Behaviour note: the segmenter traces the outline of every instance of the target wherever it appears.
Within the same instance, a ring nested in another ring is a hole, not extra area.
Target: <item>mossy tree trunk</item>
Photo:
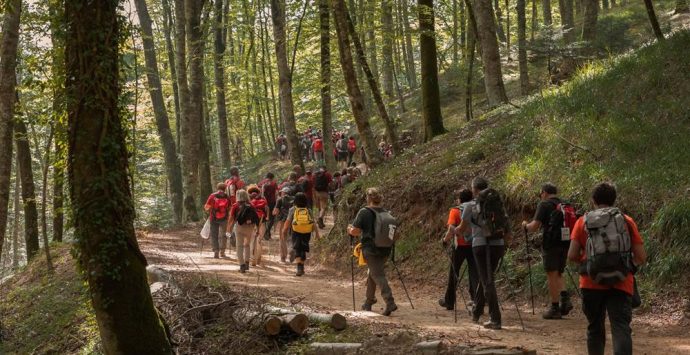
[[[223,0],[215,0],[214,15],[215,15],[214,42],[215,53],[214,56],[214,79],[216,94],[216,110],[217,112],[221,163],[220,164],[223,175],[228,174],[231,166],[228,135],[227,116],[225,90],[225,68],[224,64],[225,48],[225,38],[223,28]]]
[[[519,74],[519,78],[521,94],[526,96],[529,92],[529,81],[527,56],[526,23],[526,0],[517,0],[516,8],[517,12],[518,34],[518,52]]]
[[[17,150],[17,157],[19,165],[18,175],[21,179],[22,191],[22,199],[24,211],[24,221],[27,261],[35,257],[39,249],[38,213],[36,199],[34,178],[33,174],[31,152],[27,134],[26,125],[22,119],[15,120],[15,139]]]
[[[409,6],[408,0],[400,0],[400,5],[402,13],[402,18],[405,41],[404,51],[406,74],[407,72],[408,83],[411,89],[415,89],[418,85],[417,80],[416,67],[412,45],[412,30],[410,25],[408,8]]]
[[[567,44],[574,42],[576,38],[576,34],[574,29],[575,25],[573,9],[573,0],[559,0],[559,10],[561,18],[561,26],[564,33],[564,39]]]
[[[443,119],[440,104],[440,91],[438,81],[438,65],[436,43],[435,37],[433,0],[418,0],[418,13],[420,33],[420,47],[422,102],[422,117],[424,125],[424,132],[425,142],[436,136],[447,132],[443,125]]]
[[[582,40],[591,42],[596,39],[597,31],[597,27],[599,7],[599,0],[582,0],[584,8],[584,13],[582,33]]]
[[[550,26],[552,23],[552,16],[551,1],[549,0],[542,0],[543,21],[545,26]]]
[[[330,45],[330,9],[329,0],[319,0],[320,46],[320,70],[321,88],[320,92],[321,98],[321,106],[322,126],[325,162],[328,169],[332,171],[336,168],[336,163],[335,158],[332,153],[334,148],[330,135],[333,127],[332,120],[331,78]]]
[[[659,24],[657,16],[656,16],[652,0],[644,0],[645,5],[650,22],[653,31],[656,37],[660,41],[664,41],[664,36]]]
[[[146,261],[138,246],[133,225],[134,211],[130,188],[128,183],[129,169],[125,139],[126,134],[118,104],[120,90],[118,81],[120,28],[117,0],[88,1],[84,0],[65,1],[65,21],[68,25],[66,40],[66,89],[69,141],[68,166],[78,259],[89,284],[90,296],[98,325],[104,352],[108,354],[172,354],[171,347],[160,319],[154,307],[145,272]]]
[[[394,92],[393,71],[393,38],[394,34],[393,25],[393,7],[392,0],[381,0],[381,22],[382,26],[381,30],[381,34],[383,38],[382,45],[382,55],[383,59],[382,66],[382,83],[383,89],[387,102],[393,101]]]
[[[482,0],[475,0],[473,9],[477,26],[477,37],[481,48],[480,52],[484,69],[484,80],[489,106],[496,106],[500,104],[508,102],[503,80],[500,56],[498,42],[496,36],[496,26],[492,7],[490,2]]]

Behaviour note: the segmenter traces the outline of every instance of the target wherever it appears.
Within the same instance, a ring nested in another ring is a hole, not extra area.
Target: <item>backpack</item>
[[[259,221],[258,215],[255,209],[250,203],[244,203],[240,205],[236,218],[238,225],[242,225],[249,224],[249,222],[254,223],[252,224],[258,225]]]
[[[549,219],[549,224],[545,227],[544,234],[544,246],[549,247],[557,246],[568,247],[570,243],[570,234],[577,220],[577,216],[574,207],[569,203],[556,199],[549,201],[554,205],[554,209],[551,213]]]
[[[474,223],[482,227],[484,237],[488,240],[492,240],[503,239],[510,231],[506,229],[509,224],[502,200],[498,192],[490,187],[480,192],[476,202],[475,210],[479,220]]]
[[[354,140],[349,140],[348,143],[348,151],[351,153],[355,153],[356,151],[356,144]]]
[[[323,150],[323,141],[320,139],[318,139],[314,141],[313,146],[313,150],[316,152],[322,152]]]
[[[225,193],[218,193],[214,195],[212,211],[212,216],[214,221],[223,221],[227,219],[230,204],[230,200]]]
[[[339,152],[341,153],[349,151],[348,150],[348,144],[346,139],[344,137],[337,142],[336,147],[338,151]]]
[[[626,219],[619,209],[614,207],[599,209],[586,213],[584,217],[585,227],[588,235],[585,250],[586,254],[585,273],[589,275],[595,283],[603,285],[614,285],[625,280],[632,269],[631,238],[627,226]]]
[[[297,233],[305,234],[309,234],[313,231],[314,227],[314,221],[311,214],[307,208],[303,208],[295,207],[292,222],[292,230]]]
[[[472,242],[472,235],[471,230],[467,230],[462,236],[456,236],[456,238],[460,238],[461,237],[463,238],[465,242],[470,243]],[[469,202],[464,202],[466,203],[463,203],[458,206],[452,207],[453,208],[458,209],[461,217],[464,211],[464,210]],[[457,244],[457,239],[456,241],[456,246]]]
[[[387,210],[383,210],[379,212],[371,208],[366,208],[373,213],[375,217],[374,226],[373,230],[374,234],[373,238],[376,247],[385,248],[392,248],[399,235],[395,232],[399,224],[395,217]]]
[[[318,171],[315,176],[315,184],[314,189],[319,192],[327,192],[329,188],[328,184],[329,185],[327,176],[325,172]]]

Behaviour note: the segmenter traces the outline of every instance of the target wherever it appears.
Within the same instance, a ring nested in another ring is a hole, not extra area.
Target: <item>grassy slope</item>
[[[58,354],[89,354],[98,352],[97,347],[99,337],[96,321],[92,311],[88,295],[88,288],[76,269],[74,261],[67,245],[60,245],[52,249],[56,271],[51,275],[47,274],[45,258],[39,257],[0,288],[0,353],[5,354],[53,353]]]
[[[543,181],[552,181],[562,187],[563,195],[586,209],[589,192],[594,183],[606,180],[615,181],[620,192],[619,205],[641,223],[652,255],[649,271],[662,283],[678,281],[678,271],[690,266],[686,251],[690,242],[690,205],[687,201],[690,184],[690,150],[686,139],[690,136],[690,81],[690,31],[677,34],[664,43],[650,46],[624,56],[591,64],[565,86],[535,95],[518,104],[521,108],[501,107],[469,125],[410,151],[349,188],[350,192],[360,192],[364,186],[378,185],[383,188],[388,206],[404,221],[404,239],[399,243],[398,252],[406,267],[417,271],[420,278],[443,275],[445,263],[439,263],[439,253],[434,244],[442,229],[452,190],[467,185],[473,176],[486,175],[506,194],[511,214],[516,222],[529,216],[533,211],[539,186]],[[350,194],[341,203],[339,227],[343,227],[363,201],[357,194]],[[347,246],[334,237],[322,244],[327,254],[346,255]]]

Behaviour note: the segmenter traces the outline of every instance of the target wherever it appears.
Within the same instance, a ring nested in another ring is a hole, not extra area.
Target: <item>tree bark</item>
[[[458,0],[452,0],[451,8],[452,14],[452,30],[451,34],[452,46],[452,62],[454,66],[459,64],[459,29],[458,16],[459,12],[458,5]]]
[[[481,0],[475,0],[473,8],[477,25],[477,35],[481,48],[481,54],[484,71],[484,80],[489,106],[495,106],[508,102],[508,100],[503,82],[499,48],[495,30],[496,26],[494,19],[493,10],[489,2]]]
[[[163,29],[166,45],[166,50],[169,70],[172,83],[175,120],[175,127],[176,133],[175,138],[176,148],[178,152],[181,150],[181,108],[179,91],[175,60],[175,51],[172,39],[172,29],[175,25],[174,24],[172,12],[170,6],[169,0],[161,0],[163,11]]]
[[[383,39],[382,44],[382,54],[383,60],[382,68],[383,76],[382,74],[383,91],[388,102],[392,101],[394,94],[393,71],[393,38],[394,34],[393,27],[393,8],[391,0],[381,0],[381,22],[382,26],[381,30]]]
[[[652,0],[644,0],[645,5],[650,22],[654,33],[658,41],[664,41],[664,36],[659,24],[657,16],[656,16]]]
[[[400,5],[402,12],[402,19],[405,38],[406,66],[408,82],[411,89],[415,89],[418,85],[417,80],[415,63],[413,51],[412,46],[412,39],[410,22],[409,21],[408,0],[400,0]]]
[[[376,6],[376,1],[367,1],[367,11],[369,16],[367,16],[366,36],[368,45],[367,48],[368,58],[371,68],[373,75],[378,81],[380,77],[378,58],[377,53],[378,55],[376,32],[375,20]]]
[[[360,140],[367,156],[369,166],[374,167],[380,164],[382,160],[381,152],[378,151],[371,129],[368,119],[364,110],[364,99],[359,86],[354,68],[354,66],[348,33],[348,27],[347,18],[348,10],[343,0],[332,0],[334,20],[338,40],[339,54],[341,66],[352,111],[360,138]]]
[[[19,164],[19,175],[21,179],[22,191],[22,200],[24,208],[24,221],[27,261],[31,260],[37,253],[39,249],[38,215],[35,192],[35,187],[32,166],[31,153],[25,123],[20,118],[15,121],[16,134],[15,132],[15,140],[17,148],[17,157]]]
[[[559,9],[561,20],[563,35],[565,43],[568,44],[574,42],[576,38],[576,34],[574,28],[575,24],[574,20],[573,7],[573,0],[559,0]]]
[[[504,43],[508,42],[507,41],[504,30],[503,29],[503,18],[499,0],[494,0],[494,9],[496,17],[496,33],[499,41]]]
[[[47,143],[45,149],[44,163],[42,167],[41,204],[41,225],[42,239],[44,246],[44,250],[46,258],[47,268],[49,273],[53,273],[53,265],[49,245],[47,218],[47,197],[48,175],[48,171],[51,164],[51,156],[52,142],[54,134],[54,129],[51,124]]]
[[[584,3],[584,14],[582,34],[582,40],[590,42],[596,40],[597,30],[597,26],[599,6],[599,0],[582,0]]]
[[[64,184],[66,163],[66,124],[60,119],[66,115],[64,91],[65,76],[64,69],[65,65],[64,60],[65,35],[61,20],[64,15],[64,8],[61,2],[50,1],[49,8],[51,18],[50,22],[52,53],[52,77],[53,87],[52,110],[54,141],[55,159],[53,165],[52,227],[52,241],[62,242],[64,226],[64,214],[63,210],[64,200]]]
[[[527,61],[527,53],[526,46],[527,48],[526,33],[526,0],[517,0],[516,8],[517,12],[518,30],[518,51],[519,73],[519,77],[521,94],[526,96],[529,92],[529,81]]]
[[[215,36],[214,43],[215,48],[214,63],[214,79],[216,94],[216,108],[217,112],[220,150],[221,170],[224,176],[229,173],[231,165],[228,135],[227,117],[225,93],[225,69],[224,65],[225,45],[225,41],[223,29],[223,0],[215,0],[215,27],[214,32]]]
[[[690,13],[690,7],[687,0],[676,0],[676,4],[674,12],[674,14]]]
[[[332,153],[334,148],[333,143],[330,137],[333,128],[332,121],[331,79],[330,44],[330,9],[329,0],[319,0],[320,40],[320,78],[321,88],[320,92],[321,98],[321,113],[325,163],[328,169],[332,171],[336,168],[336,162]]]
[[[4,15],[2,26],[2,35],[0,45],[0,254],[1,254],[6,232],[9,197],[10,181],[13,147],[12,141],[13,137],[13,122],[15,113],[17,52],[22,0],[9,0],[4,2],[4,8],[2,8]]]
[[[104,352],[110,354],[171,354],[172,350],[152,300],[147,282],[145,269],[146,261],[138,246],[133,226],[134,210],[128,182],[129,178],[125,132],[120,115],[119,100],[119,44],[118,1],[69,0],[65,2],[65,20],[69,18],[66,45],[66,90],[69,131],[69,178],[79,262],[89,283],[91,302],[94,309]]]
[[[535,38],[535,34],[538,26],[538,22],[537,3],[536,5],[537,0],[532,0],[531,17],[531,29],[530,42],[534,42]],[[586,0],[581,0],[584,1]]]
[[[551,0],[542,0],[543,21],[545,26],[550,26],[552,23],[552,17]]]
[[[18,159],[15,159],[15,175],[13,207],[13,213],[12,244],[12,255],[13,253],[12,267],[15,271],[19,266],[20,257],[19,252],[19,228],[20,212],[19,208],[20,200],[21,185],[20,184]]]
[[[420,45],[422,100],[422,117],[424,125],[424,133],[425,141],[429,141],[435,136],[443,134],[447,132],[443,124],[443,119],[440,104],[440,92],[438,82],[438,65],[436,43],[435,37],[433,0],[418,0],[418,13],[420,33]]]
[[[284,122],[292,164],[304,167],[301,152],[294,114],[294,110],[292,94],[292,80],[288,63],[287,52],[286,31],[285,24],[286,20],[285,7],[285,0],[271,0],[271,10],[278,71],[279,79],[279,91],[281,114]]]
[[[151,24],[152,24],[147,5],[145,0],[136,0],[134,1],[139,19],[141,34],[144,50],[148,87],[157,128],[163,152],[167,178],[170,188],[170,194],[173,211],[173,219],[175,224],[181,223],[183,219],[183,197],[182,174],[179,160],[178,159],[174,138],[170,129],[168,115],[164,101],[162,87],[160,80]]]

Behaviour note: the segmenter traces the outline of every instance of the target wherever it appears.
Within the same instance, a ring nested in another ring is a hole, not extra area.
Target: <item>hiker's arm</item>
[[[568,260],[575,263],[579,264],[581,260],[581,246],[579,242],[575,239],[571,239],[570,246],[568,252]]]
[[[455,235],[462,235],[467,231],[470,226],[470,223],[465,219],[463,219],[460,224],[459,226],[454,229]]]
[[[633,244],[632,247],[633,257],[633,261],[634,265],[639,267],[640,266],[646,262],[647,256],[645,249],[643,244]]]
[[[347,229],[348,235],[352,236],[353,237],[360,237],[362,233],[362,230],[359,228],[352,226],[354,225],[349,225]]]
[[[230,216],[228,219],[227,225],[226,229],[231,229],[235,222],[235,220],[233,216]]]
[[[528,232],[532,233],[537,231],[541,228],[542,224],[539,220],[532,220],[531,222],[523,221],[522,224],[523,228],[525,228]]]
[[[455,229],[458,226],[453,225],[449,225],[447,229],[447,231],[443,239],[444,242],[447,243],[453,238]]]

